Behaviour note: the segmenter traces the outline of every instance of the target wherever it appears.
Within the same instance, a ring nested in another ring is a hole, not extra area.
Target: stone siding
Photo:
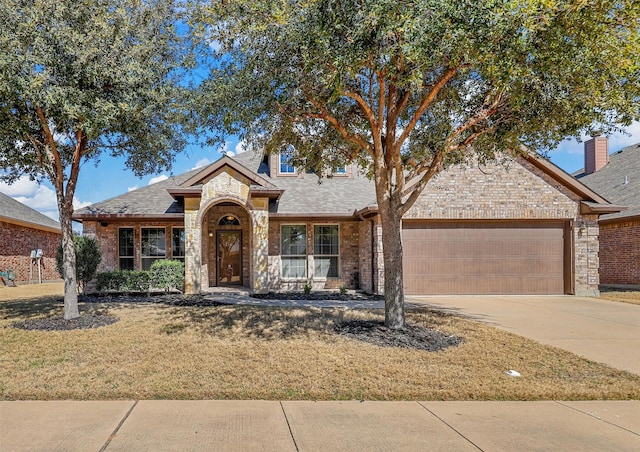
[[[632,220],[600,224],[600,284],[640,285],[640,218]]]
[[[31,251],[35,249],[43,249],[43,256],[41,263],[41,276],[43,281],[54,281],[62,279],[56,268],[55,257],[61,238],[61,234],[23,226],[8,222],[0,221],[0,270],[13,269],[18,283],[29,281],[30,268],[32,271],[32,281],[38,281],[38,268],[34,265],[31,269]]]

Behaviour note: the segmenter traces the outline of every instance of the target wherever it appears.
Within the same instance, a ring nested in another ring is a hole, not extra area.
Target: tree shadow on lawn
[[[8,319],[23,320],[38,317],[47,317],[57,315],[61,315],[63,311],[63,296],[46,296],[37,298],[25,298],[8,301],[4,301],[0,302],[0,314],[3,319]]]
[[[384,347],[395,347],[436,351],[461,344],[462,339],[453,335],[449,335],[431,327],[409,321],[405,329],[393,330],[384,326],[384,314],[378,310],[351,310],[343,308],[302,308],[231,306],[224,306],[213,309],[194,309],[186,310],[174,309],[169,313],[172,317],[171,321],[162,328],[162,333],[173,334],[191,326],[208,335],[235,340],[241,339],[284,340],[307,339],[337,335],[351,339]]]

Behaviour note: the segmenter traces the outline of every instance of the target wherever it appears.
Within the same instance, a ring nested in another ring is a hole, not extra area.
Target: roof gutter
[[[38,224],[7,217],[0,216],[0,221],[20,226],[43,231],[47,232],[51,232],[61,234],[61,228],[57,228],[50,226],[42,225]]]

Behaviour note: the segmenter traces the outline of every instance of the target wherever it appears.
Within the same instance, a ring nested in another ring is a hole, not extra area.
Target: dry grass
[[[640,291],[609,290],[605,291],[602,291],[600,297],[603,299],[628,303],[635,304],[640,304]]]
[[[640,376],[615,370],[562,351],[471,321],[425,310],[408,312],[407,321],[464,337],[462,346],[434,352],[378,347],[336,335],[332,328],[338,320],[382,318],[382,312],[332,309],[268,308],[241,306],[203,307],[175,307],[145,304],[82,305],[82,311],[117,316],[118,323],[91,330],[59,331],[28,331],[12,328],[12,322],[62,313],[61,297],[0,302],[0,342],[2,346],[0,373],[0,399],[76,399],[87,400],[118,399],[287,399],[329,400],[341,399],[462,400],[617,399],[640,399]],[[505,375],[507,369],[515,369],[522,373],[521,379]]]

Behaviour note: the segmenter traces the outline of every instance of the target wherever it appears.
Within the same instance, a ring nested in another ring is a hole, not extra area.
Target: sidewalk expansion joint
[[[621,426],[612,422],[608,421],[589,412],[585,411],[579,409],[565,404],[560,401],[556,401],[554,402],[564,407],[593,418],[628,432],[636,436],[640,436],[640,434],[637,432]]]
[[[479,450],[483,452],[484,452],[484,450],[468,438],[454,427],[436,414],[420,402],[416,402],[420,406],[452,430],[462,438],[468,442],[473,446]]]
[[[122,419],[120,421],[105,443],[99,451],[100,452],[104,452],[115,437],[124,423],[128,418],[136,406],[139,400],[135,400],[133,404]]]
[[[279,401],[286,423],[290,433],[291,438],[293,442],[296,452],[299,452],[299,448],[297,444],[293,433],[291,427],[290,423],[283,405],[282,401]]]

